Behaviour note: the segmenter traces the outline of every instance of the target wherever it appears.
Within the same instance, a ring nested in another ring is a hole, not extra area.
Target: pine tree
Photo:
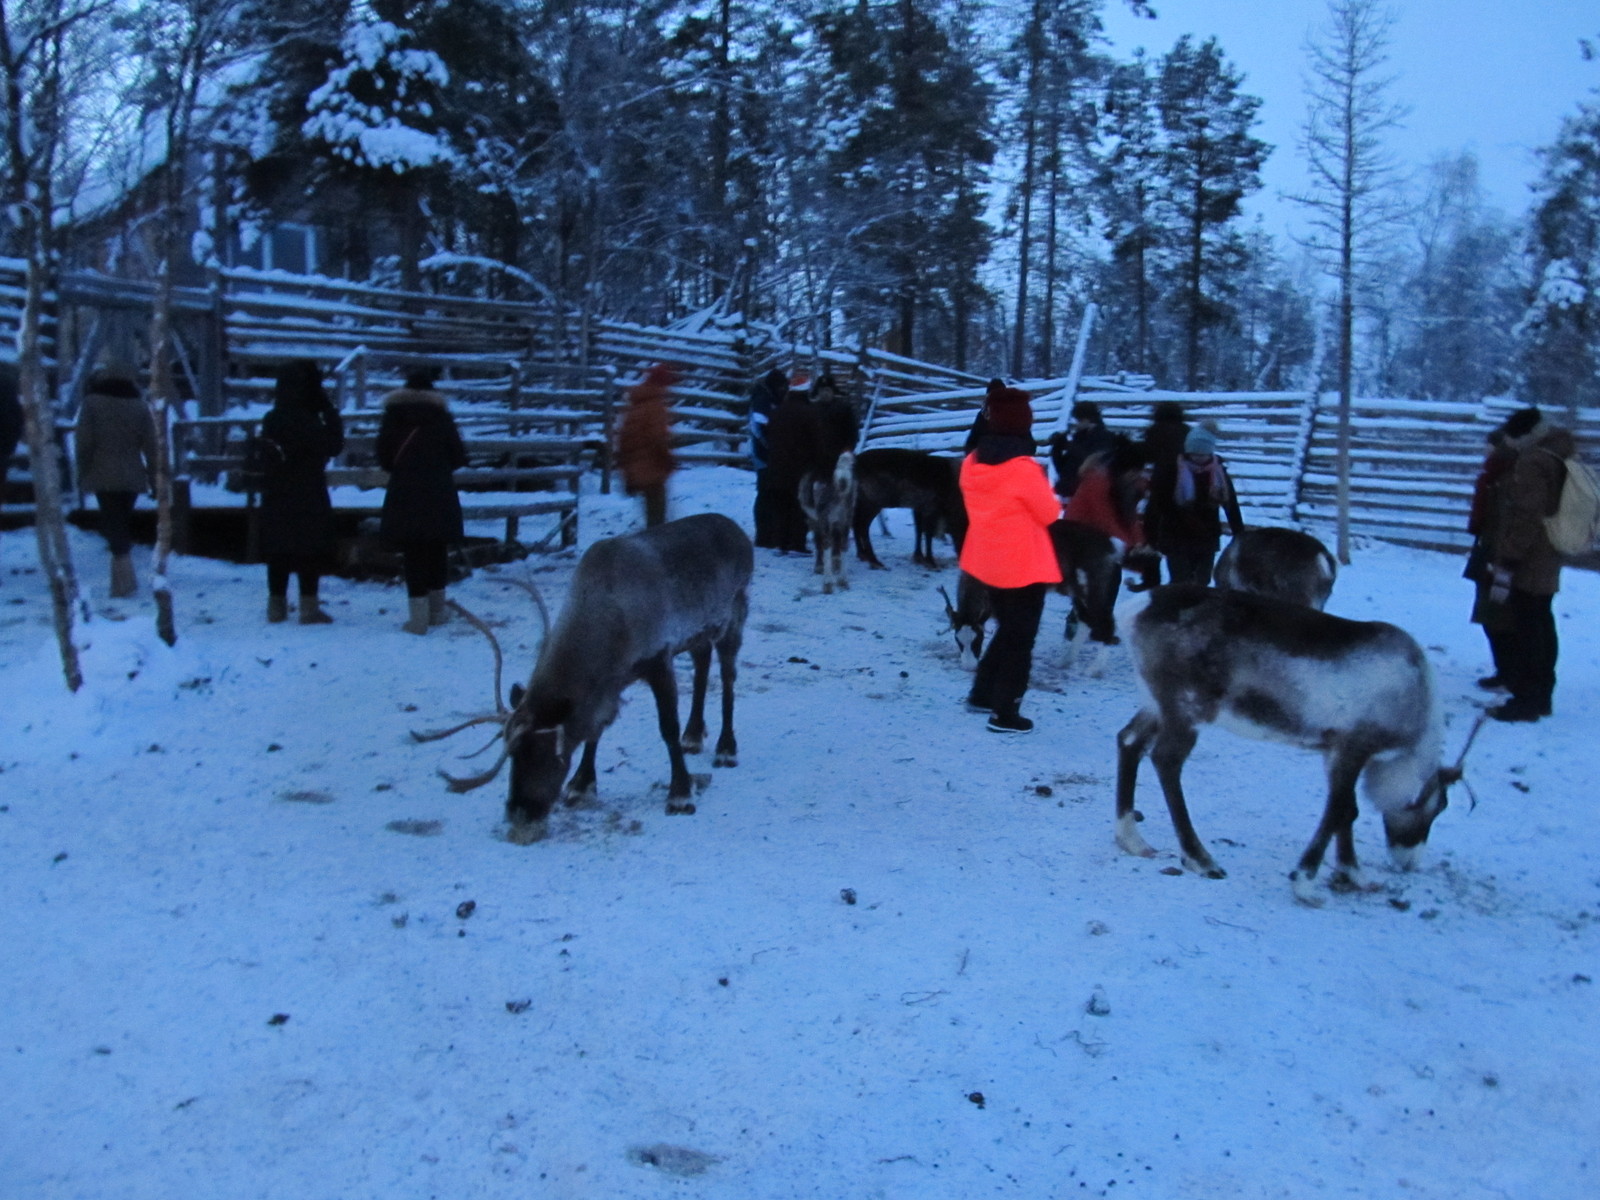
[[[1242,77],[1225,59],[1214,38],[1197,45],[1185,35],[1161,61],[1158,73],[1158,103],[1165,139],[1159,161],[1168,202],[1182,230],[1182,256],[1176,267],[1181,290],[1172,299],[1182,312],[1185,337],[1184,385],[1193,391],[1202,381],[1202,331],[1227,319],[1228,309],[1214,283],[1239,257],[1228,227],[1239,214],[1242,197],[1260,187],[1259,169],[1271,148],[1250,133],[1261,101],[1240,91]]]

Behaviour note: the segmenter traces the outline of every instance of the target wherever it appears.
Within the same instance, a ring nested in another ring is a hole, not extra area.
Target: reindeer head
[[[1484,722],[1484,717],[1480,715],[1469,734],[1457,762],[1450,766],[1441,766],[1429,776],[1416,799],[1405,808],[1387,812],[1383,816],[1387,841],[1392,859],[1405,871],[1415,866],[1420,846],[1425,843],[1434,821],[1448,806],[1448,787],[1463,780],[1465,758]]]
[[[568,701],[536,701],[520,687],[513,687],[511,694],[512,713],[506,724],[507,757],[510,763],[510,778],[506,814],[514,830],[527,834],[541,829],[561,792],[569,770],[573,745],[563,725],[573,708]]]

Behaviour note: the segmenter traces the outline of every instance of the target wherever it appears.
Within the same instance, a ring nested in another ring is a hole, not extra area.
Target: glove
[[[1508,599],[1511,588],[1512,574],[1509,568],[1502,566],[1498,566],[1493,569],[1491,583],[1488,595],[1491,602],[1497,604],[1504,604]]]

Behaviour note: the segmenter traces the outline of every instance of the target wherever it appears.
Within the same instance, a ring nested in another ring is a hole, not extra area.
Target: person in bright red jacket
[[[1028,733],[1034,722],[1020,715],[1020,704],[1030,678],[1032,653],[1048,586],[1063,580],[1048,529],[1060,516],[1060,500],[1034,456],[1031,403],[1028,394],[994,379],[989,386],[985,408],[986,426],[960,468],[960,483],[970,525],[960,555],[960,568],[990,588],[997,628],[980,661],[967,705],[992,713],[987,729],[1000,733]]]

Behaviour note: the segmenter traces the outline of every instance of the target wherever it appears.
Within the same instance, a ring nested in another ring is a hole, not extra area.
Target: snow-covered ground
[[[600,747],[600,808],[557,811],[549,840],[524,848],[502,837],[503,784],[453,797],[434,772],[477,744],[414,745],[406,735],[489,707],[492,663],[485,639],[460,622],[420,640],[402,633],[398,588],[328,580],[331,627],[266,626],[263,569],[188,558],[175,571],[182,638],[170,651],[154,638],[148,603],[105,600],[103,549],[85,534],[74,543],[100,617],[84,630],[89,684],[75,697],[62,688],[30,532],[0,538],[0,1063],[0,1197],[33,1198],[805,1198],[1006,1196],[1588,1198],[1600,1195],[1599,855],[1593,830],[1600,704],[1600,578],[1570,572],[1557,606],[1564,643],[1555,717],[1535,726],[1487,726],[1468,761],[1478,807],[1458,788],[1414,875],[1389,868],[1377,819],[1364,813],[1356,842],[1378,891],[1295,905],[1285,877],[1321,813],[1315,756],[1205,730],[1186,776],[1197,825],[1229,878],[1172,874],[1174,839],[1148,768],[1140,794],[1157,860],[1123,856],[1112,843],[1113,736],[1137,705],[1124,652],[1064,661],[1061,599],[1051,598],[1036,658],[1033,738],[998,738],[958,704],[968,683],[944,627],[939,577],[909,565],[909,523],[878,544],[890,572],[854,570],[849,593],[821,596],[806,561],[760,552],[738,690],[739,767],[715,772],[692,817],[663,815],[666,758],[642,687]],[[1402,624],[1431,651],[1459,748],[1487,661],[1456,558],[1370,544],[1336,586],[1330,611]],[[530,668],[538,625],[513,567],[478,574],[453,593],[499,629],[513,678]],[[748,521],[749,476],[699,468],[677,476],[676,512],[720,510]],[[585,498],[585,542],[637,519],[626,498]],[[551,599],[563,595],[573,558],[529,560]]]

